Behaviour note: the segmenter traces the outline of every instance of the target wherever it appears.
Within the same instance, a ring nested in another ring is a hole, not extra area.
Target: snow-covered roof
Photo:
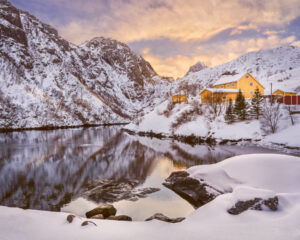
[[[297,92],[284,88],[278,88],[274,90],[273,93],[279,90],[280,91],[282,91],[288,93],[295,93]]]
[[[243,74],[229,75],[223,75],[214,85],[214,86],[216,85],[229,83],[238,81],[240,79],[246,74],[244,72]]]
[[[201,93],[206,90],[207,90],[214,93],[237,93],[240,91],[237,89],[223,89],[211,88],[207,88],[203,90],[202,89]]]

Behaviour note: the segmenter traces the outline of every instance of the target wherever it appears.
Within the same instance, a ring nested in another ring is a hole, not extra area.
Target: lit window
[[[229,87],[229,84],[227,84],[227,87]]]
[[[253,91],[250,91],[250,94],[253,95]]]
[[[253,86],[253,84],[254,83],[250,82],[250,86]]]
[[[232,86],[235,86],[234,82],[233,84],[232,82]]]

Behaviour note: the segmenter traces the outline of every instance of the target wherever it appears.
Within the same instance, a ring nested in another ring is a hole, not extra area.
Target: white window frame
[[[254,85],[253,82],[250,82],[250,86],[253,86]]]

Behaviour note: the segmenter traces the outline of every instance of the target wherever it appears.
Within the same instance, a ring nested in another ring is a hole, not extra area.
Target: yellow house
[[[290,91],[284,91],[280,89],[278,89],[274,91],[272,95],[279,96],[296,96],[296,92]]]
[[[180,95],[176,95],[172,96],[173,103],[176,103],[187,102],[187,96],[184,94],[178,94]]]
[[[264,95],[264,88],[251,74],[247,73],[246,74],[228,75],[222,76],[213,86],[213,88],[209,88],[205,89],[200,93],[201,97],[201,103],[207,103],[210,94],[211,99],[213,94],[214,101],[222,99],[221,102],[226,102],[230,99],[235,100],[240,89],[245,97],[246,98],[253,98],[254,93],[257,86],[262,96]]]
[[[235,100],[237,95],[239,91],[238,89],[222,89],[210,88],[206,88],[200,93],[201,97],[201,103],[214,103],[225,102],[229,101],[230,97],[233,100]]]

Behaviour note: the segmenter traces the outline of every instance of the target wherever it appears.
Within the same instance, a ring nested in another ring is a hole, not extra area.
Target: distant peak
[[[186,74],[186,75],[191,72],[198,72],[208,67],[204,64],[205,63],[198,61],[200,62],[198,62],[190,67],[187,73]]]

